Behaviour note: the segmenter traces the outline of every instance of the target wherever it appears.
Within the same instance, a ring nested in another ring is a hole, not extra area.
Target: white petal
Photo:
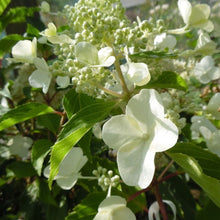
[[[50,165],[49,165],[46,167],[45,168],[43,172],[44,176],[47,178],[49,178],[50,172]]]
[[[129,63],[129,68],[127,74],[129,80],[135,84],[139,86],[142,86],[148,83],[149,82],[151,77],[149,72],[148,67],[146,64],[142,63]]]
[[[152,203],[149,209],[148,216],[149,220],[154,220],[154,217],[152,216],[155,216],[156,220],[160,220],[159,210],[160,210],[159,206],[157,201],[153,202],[155,203]],[[163,200],[164,203],[168,204],[171,208],[173,212],[174,216],[173,220],[176,220],[176,208],[175,204],[171,201],[167,200]]]
[[[192,9],[191,3],[187,0],[179,0],[178,3],[178,7],[181,15],[183,19],[185,24],[188,24],[190,15],[191,15]]]
[[[98,56],[98,51],[95,46],[87,42],[80,42],[76,45],[75,49],[75,53],[76,57],[79,61],[85,63],[83,64],[92,65],[99,65]]]
[[[117,161],[120,175],[125,183],[130,186],[138,186],[141,188],[145,188],[149,186],[153,178],[155,170],[154,160],[155,154],[155,152],[151,151],[149,151],[148,147],[144,141],[143,142],[138,144],[139,145],[133,145],[122,147],[119,149],[117,157]]]
[[[164,109],[161,98],[156,90],[150,89],[142,89],[139,94],[136,95],[131,98],[128,103],[126,107],[126,115],[128,115],[132,117],[137,120],[138,123],[144,133],[148,133],[149,129],[155,125],[155,117],[158,117],[163,118],[164,116]]]
[[[38,69],[42,71],[49,71],[47,63],[43,58],[38,58],[37,56],[34,60],[34,64],[36,67]]]
[[[101,202],[99,206],[98,211],[105,210],[111,210],[118,207],[118,206],[122,206],[126,207],[126,200],[123,198],[119,196],[112,196],[108,197]]]
[[[190,24],[193,26],[198,26],[204,22],[206,22],[208,20],[210,13],[210,6],[206,4],[199,4],[195,5],[192,9],[192,12],[190,16]]]
[[[159,210],[159,206],[157,201],[154,202],[154,204],[153,202],[149,208],[148,215],[149,220],[154,220],[154,215],[156,219],[156,220],[160,220]]]
[[[59,76],[56,78],[56,82],[60,88],[64,88],[68,87],[70,83],[70,79],[69,76]]]
[[[216,93],[210,100],[207,106],[206,111],[210,113],[218,120],[220,120],[220,111],[219,113],[220,105],[220,93]]]
[[[220,144],[219,146],[220,140],[220,130],[216,130],[218,131],[213,132],[209,140],[206,140],[207,146],[210,151],[216,154],[220,157]]]
[[[202,58],[200,62],[200,64],[204,69],[208,69],[208,70],[212,68],[214,65],[214,61],[212,57],[210,56],[206,56]]]
[[[117,209],[113,211],[112,215],[112,219],[115,220],[136,220],[136,218],[134,214],[129,208],[125,207],[118,207]]]
[[[51,79],[51,73],[46,71],[44,72],[40,70],[35,70],[31,75],[29,78],[29,82],[32,87],[38,88],[42,88],[44,93],[46,94],[49,88],[50,83]]]
[[[115,57],[113,55],[112,57],[113,53],[112,48],[110,47],[106,47],[104,48],[103,48],[98,51],[98,55],[99,63],[101,66],[105,66],[107,67],[111,66],[114,62],[115,61]]]
[[[98,212],[96,216],[95,216],[93,220],[112,220],[111,216],[111,212],[109,211],[102,211],[104,212],[100,211],[102,212]]]
[[[72,173],[77,173],[84,165],[87,161],[87,157],[83,156],[83,153],[81,148],[77,147],[73,147],[64,158],[60,165],[58,174],[56,175],[59,176],[68,176]]]
[[[71,44],[75,41],[73,40],[68,36],[64,34],[60,35],[59,35],[48,37],[48,41],[52,43],[53,44],[59,44],[66,43]]]
[[[36,56],[36,49],[37,51],[36,44],[36,38],[34,38],[33,41],[27,40],[23,40],[18,42],[12,49],[12,56],[13,56],[15,61],[20,62],[24,62],[33,63],[33,61]]]
[[[131,117],[124,115],[116,115],[118,116],[114,116],[104,124],[102,132],[102,137],[105,143],[111,148],[118,150],[119,148],[124,146],[138,144],[142,138],[142,133],[136,121]]]
[[[67,176],[69,177],[57,178],[56,181],[57,183],[62,189],[67,190],[71,189],[76,183],[78,179],[79,175],[75,174],[77,175]]]
[[[220,68],[216,67],[214,67],[210,70],[209,75],[209,76],[211,80],[215,80],[220,78]]]
[[[51,23],[48,24],[48,28],[44,31],[44,35],[48,37],[56,36],[57,34],[57,29],[55,25],[51,22]]]
[[[161,152],[169,149],[175,145],[177,141],[178,137],[178,129],[176,125],[168,119],[165,119],[155,118],[156,124],[154,128],[154,134],[150,134],[153,136],[153,140],[151,141],[150,148],[153,151],[157,152]]]

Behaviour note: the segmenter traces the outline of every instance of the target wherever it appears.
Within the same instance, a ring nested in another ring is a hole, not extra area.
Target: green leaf
[[[143,87],[148,88],[173,88],[186,91],[187,87],[188,87],[185,81],[181,76],[176,73],[169,71],[165,71],[155,80],[150,81],[146,86]]]
[[[196,219],[199,220],[213,220],[220,219],[220,211],[219,207],[218,207],[213,203],[209,200],[209,201],[204,208],[200,211],[199,211]]]
[[[30,35],[36,36],[36,37],[40,35],[40,31],[36,28],[30,24],[27,24],[27,31],[26,32]]]
[[[33,167],[34,167],[40,177],[41,173],[41,172],[44,160],[47,155],[50,151],[50,146],[51,148],[52,144],[49,140],[45,139],[41,139],[43,140],[38,140],[33,144],[32,149],[31,159]]]
[[[215,154],[209,151],[194,144],[190,143],[178,143],[172,148],[168,151],[166,152],[171,153],[182,153],[192,157],[196,159],[200,166],[202,167],[203,171],[205,174],[215,178],[220,179],[220,169],[215,169],[218,167],[220,167],[220,158]]]
[[[88,157],[89,160],[91,160],[91,153],[90,144],[92,135],[92,131],[90,131],[86,133],[79,142],[79,146],[83,149],[84,154]]]
[[[68,215],[65,220],[92,220],[97,213],[99,204],[104,200],[106,196],[106,192],[99,192],[97,193],[91,193],[84,199],[83,199],[81,203],[75,207],[73,212]]]
[[[11,1],[12,0],[1,0],[0,7],[0,15],[2,15],[2,14]]]
[[[9,111],[0,118],[0,131],[1,131],[11,126],[24,121],[41,115],[50,113],[54,112],[53,108],[43,104],[37,103],[28,103],[23,105],[22,105],[15,108]]]
[[[55,134],[57,133],[59,129],[61,116],[57,114],[45,114],[47,115],[42,115],[38,117],[37,116],[37,121],[39,125],[43,126],[43,127],[48,129]]]
[[[0,17],[0,32],[10,23],[26,23],[28,17],[33,17],[35,12],[39,11],[41,9],[38,7],[15,7],[17,8],[12,8],[7,11],[7,13]]]
[[[12,47],[20,40],[26,39],[22,36],[17,34],[11,34],[9,35],[8,35],[4,37],[0,40],[0,58],[6,53],[10,52]]]
[[[220,207],[220,181],[203,173],[203,171],[201,167],[198,163],[194,158],[189,156],[185,154],[179,153],[168,153],[168,155],[184,169],[186,173],[188,173],[193,180],[204,190],[212,201],[219,207]]]
[[[11,177],[11,176],[15,177],[20,178],[28,177],[36,175],[36,172],[33,167],[31,163],[30,162],[16,161],[14,162],[13,162],[7,166],[7,171],[9,176]]]
[[[74,113],[75,113],[79,111],[82,108],[87,106],[88,105],[93,104],[97,102],[101,102],[97,99],[96,99],[84,94],[80,94],[76,93],[75,89],[71,89],[73,90],[68,91],[65,95],[63,99],[63,105],[69,119]]]
[[[160,51],[142,51],[144,52],[140,52],[129,55],[130,58],[151,58],[155,59],[168,58],[177,58],[178,56],[177,54],[171,53]]]
[[[58,172],[58,169],[61,162],[65,156],[76,143],[91,129],[94,124],[102,120],[107,116],[113,107],[115,103],[99,102],[101,103],[92,104],[84,108],[72,116],[68,122],[65,125],[63,129],[59,135],[57,142],[54,145],[52,150],[51,157],[50,162],[51,160],[50,168],[51,170],[49,178],[49,186],[51,187],[54,178]]]

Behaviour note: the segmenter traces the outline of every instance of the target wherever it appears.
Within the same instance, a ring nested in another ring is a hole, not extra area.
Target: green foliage
[[[188,173],[193,180],[200,186],[203,188],[203,189],[217,206],[220,207],[220,183],[218,179],[212,177],[207,175],[204,173],[202,168],[196,159],[183,153],[168,153],[168,155],[184,169],[186,173]]]
[[[152,80],[145,86],[143,87],[150,88],[173,88],[186,91],[187,87],[188,87],[185,81],[181,76],[176,73],[169,71],[165,71],[161,73],[157,79],[153,80]]]
[[[174,53],[170,53],[161,51],[145,51],[136,53],[130,55],[130,58],[139,58],[144,59],[142,58],[147,59],[156,59],[171,58],[177,58],[178,56],[178,55]]]
[[[51,187],[54,178],[58,172],[58,169],[61,162],[65,156],[74,145],[90,130],[95,123],[100,121],[104,119],[108,114],[110,112],[114,105],[114,103],[112,103],[100,102],[102,103],[92,104],[84,108],[72,116],[70,119],[65,125],[63,129],[60,133],[57,142],[53,145],[52,150],[51,157],[50,162],[51,160],[51,170],[49,180],[49,186]]]
[[[33,144],[32,149],[31,159],[33,167],[34,167],[37,172],[37,173],[40,177],[44,160],[47,155],[50,151],[50,146],[51,148],[52,144],[49,140],[43,139],[39,140],[38,140]]]
[[[0,4],[0,15],[2,15],[2,14],[11,1],[12,0],[2,0]]]
[[[20,122],[22,122],[35,117],[45,114],[51,113],[54,111],[53,108],[50,107],[43,104],[37,103],[29,103],[17,107],[9,111],[0,118],[0,131],[1,131],[7,128]]]

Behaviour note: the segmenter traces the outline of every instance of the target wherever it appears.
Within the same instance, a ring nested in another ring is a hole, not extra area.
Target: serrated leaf
[[[51,161],[50,170],[51,170],[49,178],[49,186],[51,187],[54,178],[58,172],[58,169],[61,162],[65,156],[76,143],[91,129],[94,124],[102,120],[107,116],[113,107],[115,103],[112,103],[102,102],[100,103],[92,104],[84,108],[72,116],[68,122],[67,122],[59,135],[57,142],[56,142],[52,148],[51,158],[50,161]]]
[[[43,126],[43,127],[48,129],[55,134],[57,133],[59,129],[61,116],[57,114],[49,114],[45,115],[42,115],[38,117],[37,116],[37,121],[39,125]]]
[[[192,157],[196,159],[200,166],[201,166],[204,173],[205,174],[215,178],[220,179],[220,169],[215,169],[218,167],[220,167],[220,157],[206,149],[200,147],[194,144],[190,143],[177,143],[175,146],[168,151],[166,152],[171,153],[182,153]]]
[[[51,141],[50,141],[46,139],[41,139],[43,140],[38,140],[33,144],[32,149],[31,159],[33,167],[34,167],[40,177],[41,173],[41,172],[44,160],[47,155],[50,151],[50,148],[52,145]]]
[[[11,1],[12,0],[1,0],[0,7],[0,15],[2,15],[2,14]]]
[[[7,170],[10,175],[11,178],[11,176],[15,177],[20,178],[28,177],[36,175],[36,172],[33,167],[31,163],[30,162],[16,161],[14,162],[13,162],[7,166]]]
[[[93,104],[97,102],[98,102],[98,100],[89,96],[84,94],[80,94],[76,93],[75,89],[71,89],[73,90],[69,90],[65,95],[63,99],[63,105],[69,119],[74,113],[76,113],[77,112],[84,107],[86,107],[88,105]]]
[[[130,58],[152,58],[156,59],[167,58],[177,58],[178,56],[178,55],[174,53],[170,53],[161,51],[142,51],[144,52],[140,52],[129,55]]]
[[[188,87],[185,81],[181,76],[174,72],[169,71],[165,71],[155,80],[150,81],[146,86],[143,87],[148,88],[173,88],[186,91],[187,87]]]
[[[204,173],[201,167],[198,163],[194,158],[189,156],[185,154],[179,153],[168,153],[169,156],[184,169],[186,173],[188,173],[193,180],[204,190],[212,201],[219,207],[220,207],[220,182],[219,180],[209,176],[205,174]]]
[[[43,104],[37,103],[26,103],[28,104],[21,105],[9,111],[0,118],[0,131],[1,131],[9,127],[18,123],[41,115],[50,113],[54,112],[53,108]]]

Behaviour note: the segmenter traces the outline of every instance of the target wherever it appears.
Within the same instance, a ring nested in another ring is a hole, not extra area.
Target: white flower
[[[206,110],[207,112],[213,114],[211,115],[215,117],[215,119],[220,120],[220,93],[216,93],[210,100],[206,108]]]
[[[29,149],[31,146],[33,142],[31,138],[27,137],[24,137],[20,135],[16,135],[18,136],[13,137],[8,141],[7,146],[9,146],[9,150],[11,155],[17,155],[23,159],[27,158],[29,153]]]
[[[214,132],[216,129],[216,127],[207,119],[201,116],[193,116],[191,119],[191,121],[192,123],[190,128],[192,133],[192,139],[198,139],[201,132],[200,128],[203,127],[205,127],[212,132]]]
[[[32,87],[38,88],[42,88],[44,94],[45,92],[45,95],[48,91],[52,76],[51,71],[50,73],[49,68],[46,62],[42,57],[42,59],[38,58],[35,58],[34,61],[35,67],[36,65],[37,70],[34,71],[29,78],[29,82]]]
[[[140,93],[132,97],[127,104],[125,115],[120,115],[114,116],[104,124],[102,134],[104,142],[111,148],[118,151],[117,154],[117,161],[120,174],[123,180],[127,185],[134,186],[138,186],[145,189],[151,182],[153,178],[155,170],[154,159],[156,152],[162,152],[174,146],[177,141],[178,135],[178,129],[174,123],[165,118],[164,109],[161,98],[155,90],[152,89],[148,90],[143,88]]]
[[[149,74],[148,66],[144,63],[129,63],[128,66],[128,72],[126,74],[127,78],[135,85],[140,86],[142,86],[146,84],[150,81],[151,77],[150,72]]]
[[[19,41],[13,46],[12,50],[12,54],[13,58],[8,58],[8,60],[15,62],[32,63],[33,63],[33,61],[37,56],[37,39],[35,38],[34,37],[32,41],[28,40],[23,40]]]
[[[64,88],[68,87],[70,83],[70,79],[69,76],[57,76],[56,81],[56,82],[60,88]]]
[[[203,29],[208,32],[211,32],[214,28],[214,27],[213,23],[209,20],[208,19],[210,15],[210,6],[206,4],[198,4],[193,7],[192,7],[191,3],[187,0],[178,0],[178,6],[179,10],[184,22],[186,25],[186,27],[194,27]]]
[[[87,42],[80,42],[76,45],[75,50],[75,54],[77,59],[84,64],[96,67],[107,67],[111,66],[114,62],[115,61],[115,57],[111,54],[113,54],[112,48],[111,47],[107,47],[103,48],[98,51],[96,47],[91,44]]]
[[[168,51],[172,50],[175,47],[176,43],[177,42],[175,37],[171,35],[167,35],[166,33],[162,33],[162,34],[156,36],[154,40],[154,43],[155,47],[161,50],[163,50],[167,48],[170,50]]]
[[[45,1],[44,0],[41,4],[40,8],[41,12],[46,13],[50,12],[50,5]]]
[[[154,220],[154,217],[152,216],[155,216],[156,220],[160,220],[159,209],[160,209],[159,206],[158,202],[156,201],[153,203],[152,203],[149,209],[148,216],[149,220]],[[164,203],[168,204],[171,208],[173,212],[174,216],[173,220],[174,219],[175,220],[176,218],[176,208],[175,204],[171,201],[167,200],[163,200]]]
[[[208,83],[213,80],[220,78],[220,68],[214,66],[214,61],[212,57],[210,56],[205,56],[200,62],[195,65],[194,70],[193,69],[194,74],[199,81],[204,84]]]
[[[207,33],[203,33],[203,31],[199,36],[198,40],[197,41],[196,47],[195,48],[196,52],[201,53],[206,55],[214,53],[217,51],[216,48],[217,44],[213,41],[211,40],[209,35]]]
[[[87,160],[88,160],[86,156],[83,156],[83,152],[81,148],[75,147],[74,146],[64,158],[59,167],[59,171],[57,175],[55,176],[54,181],[55,179],[57,183],[62,189],[67,190],[71,189],[76,183],[78,179],[79,177],[80,179],[81,175],[79,172],[82,167],[86,164]],[[49,176],[50,170],[49,166],[47,166],[44,171],[44,176],[48,178]]]
[[[220,156],[220,144],[219,146],[220,140],[220,130],[219,130],[207,119],[201,116],[194,116],[191,118],[192,126],[191,124],[192,139],[196,139],[199,137],[200,133],[204,138],[206,142],[207,148],[212,152]]]
[[[54,44],[59,44],[66,43],[70,44],[74,43],[74,40],[73,40],[68,36],[64,34],[58,35],[57,34],[57,29],[55,25],[52,22],[48,24],[48,28],[44,30],[41,34],[42,35],[46,37],[47,37],[48,41],[49,41]]]
[[[128,208],[126,206],[126,201],[124,198],[117,196],[110,196],[103,200],[99,206],[97,215],[95,216],[93,220],[135,220],[136,218],[132,211]]]

